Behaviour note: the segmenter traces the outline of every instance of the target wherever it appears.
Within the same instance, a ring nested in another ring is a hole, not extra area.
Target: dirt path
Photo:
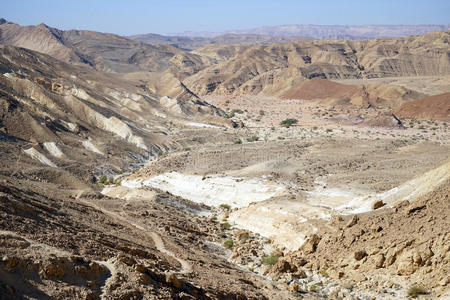
[[[153,241],[157,250],[173,258],[178,261],[181,265],[181,269],[178,273],[186,274],[191,272],[192,268],[191,264],[187,261],[177,256],[171,251],[166,248],[162,239],[159,234],[151,230],[143,225],[133,221],[118,213],[113,212],[99,206],[91,202],[81,199],[84,190],[80,190],[75,198],[82,203],[92,207],[115,219],[132,226],[145,233],[146,236],[150,237]]]

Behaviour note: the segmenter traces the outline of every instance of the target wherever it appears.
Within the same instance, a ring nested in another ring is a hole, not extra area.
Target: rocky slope
[[[288,99],[311,100],[318,100],[321,104],[338,105],[350,105],[372,107],[396,107],[403,103],[423,97],[425,94],[418,93],[400,86],[376,84],[362,85],[346,85],[318,78],[304,82],[283,95],[282,98]]]
[[[190,214],[172,203],[183,204],[183,200],[162,192],[154,191],[143,202],[140,196],[128,198],[126,202],[100,194],[100,187],[119,185],[116,175],[134,170],[149,159],[168,151],[198,144],[205,138],[216,140],[234,138],[225,132],[199,128],[195,133],[189,132],[193,121],[214,120],[217,108],[192,100],[177,101],[166,107],[167,99],[119,76],[97,72],[85,66],[74,66],[33,51],[11,46],[0,46],[0,53],[0,187],[0,298],[13,299],[33,298],[84,299],[136,298],[153,299],[258,299],[289,298],[290,294],[277,288],[277,284],[243,270],[228,262],[218,242],[225,231],[219,224],[193,213],[208,208],[192,206]]]
[[[257,45],[261,44],[264,45],[276,43],[286,43],[298,40],[307,40],[307,38],[292,36],[281,37],[255,34],[232,34],[232,33],[220,35],[212,38],[204,37],[167,36],[149,33],[151,34],[144,34],[129,36],[126,38],[150,44],[169,44],[179,48],[192,50],[207,45],[214,44],[244,44]]]
[[[22,27],[16,24],[5,22],[0,25],[0,43],[23,47],[49,54],[64,61],[76,64],[86,64],[98,70],[115,73],[133,73],[154,72],[152,86],[158,86],[158,76],[172,76],[180,82],[175,84],[174,89],[182,83],[187,90],[197,95],[212,94],[250,94],[281,95],[303,80],[319,77],[325,79],[353,79],[416,76],[450,75],[449,48],[450,32],[435,32],[411,37],[357,41],[312,41],[304,40],[280,44],[258,45],[258,38],[245,44],[231,45],[207,45],[190,52],[168,45],[152,45],[109,34],[75,30],[63,31],[43,25]],[[221,43],[229,42],[227,38],[216,40]]]
[[[66,31],[56,29],[43,24],[36,26],[22,26],[9,22],[0,25],[0,43],[26,48],[48,54],[58,59],[69,63],[86,64],[98,70],[110,72],[155,71],[161,71],[171,68],[174,73],[181,77],[194,73],[203,68],[206,62],[200,57],[178,49],[169,45],[151,45],[131,40],[115,35],[89,31],[72,30]]]
[[[357,42],[343,41],[325,41],[297,42],[281,45],[255,46],[236,53],[226,60],[202,70],[184,80],[185,84],[194,92],[198,94],[242,94],[247,91],[243,89],[250,81],[267,75],[276,78],[274,72],[281,72],[295,68],[300,78],[312,79],[317,77],[327,79],[370,78],[402,76],[409,76],[450,74],[450,65],[448,53],[449,45],[449,32],[438,32],[420,36],[414,36],[406,38],[370,40]],[[195,53],[201,53],[203,49],[198,49]],[[260,92],[261,88],[255,91]]]
[[[414,119],[435,119],[450,120],[450,93],[445,93],[420,99],[410,102],[402,104],[402,105],[395,109],[394,113],[400,117]]]

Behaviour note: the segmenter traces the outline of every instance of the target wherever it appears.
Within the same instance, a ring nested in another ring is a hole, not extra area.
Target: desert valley
[[[270,34],[261,29],[250,32],[232,32],[212,37],[144,35],[123,36],[84,30],[62,30],[45,25],[24,26],[0,18],[0,299],[403,299],[419,297],[426,299],[450,299],[450,32],[448,27],[399,34],[393,29],[386,39],[359,28],[347,28],[345,32],[323,27],[319,36],[309,35],[309,28],[302,28],[298,36]]]

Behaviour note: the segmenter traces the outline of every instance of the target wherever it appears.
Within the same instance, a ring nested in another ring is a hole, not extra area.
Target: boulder
[[[305,243],[302,248],[302,250],[306,253],[314,253],[316,250],[319,243],[321,239],[320,238],[317,234],[313,234]]]
[[[354,254],[354,258],[358,261],[362,259],[366,256],[367,256],[367,255],[366,251],[362,250],[358,250],[360,251],[356,251]]]
[[[349,221],[346,225],[347,228],[351,227],[355,225],[356,225],[359,220],[359,217],[356,215],[354,215]]]
[[[372,210],[375,210],[384,206],[386,204],[381,200],[377,200],[373,202],[371,206]]]
[[[179,289],[183,286],[182,285],[181,281],[177,278],[175,274],[171,273],[167,273],[166,276],[166,283],[170,284],[172,286],[177,289]]]

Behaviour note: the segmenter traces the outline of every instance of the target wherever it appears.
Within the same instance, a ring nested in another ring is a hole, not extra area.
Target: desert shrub
[[[320,275],[324,277],[328,277],[328,274],[326,269],[322,269],[319,273]]]
[[[241,139],[237,139],[239,140],[234,141],[234,144],[242,144],[242,140]]]
[[[334,130],[330,128],[326,129],[327,134],[328,133],[330,133]]]
[[[311,129],[316,130],[319,128],[317,126],[312,126],[314,127]]]
[[[115,182],[113,177],[111,177],[110,179],[109,177],[108,183],[110,184],[114,184],[114,182]]]
[[[233,241],[230,239],[226,240],[224,242],[224,247],[228,249],[231,249],[233,246]]]
[[[102,175],[99,180],[99,182],[103,184],[107,184],[107,177],[104,175]]]
[[[231,112],[226,114],[225,115],[226,118],[231,118],[235,117],[235,113],[234,112]]]
[[[245,112],[240,109],[234,109],[233,108],[232,113],[237,114],[242,114]]]
[[[226,220],[223,224],[222,222],[222,227],[226,230],[232,229],[231,228],[231,224],[229,224]]]
[[[231,206],[227,204],[220,204],[220,206],[218,207],[228,210],[232,209],[231,208]]]
[[[273,265],[277,263],[279,258],[279,256],[275,254],[270,254],[272,255],[264,256],[262,259],[262,263],[265,265]]]
[[[184,151],[191,151],[191,148],[190,147],[186,147],[185,149],[184,147]]]
[[[294,124],[298,123],[298,120],[296,119],[289,118],[287,119],[286,119],[281,122],[280,121],[280,125],[285,127],[288,128]]]
[[[263,116],[264,114],[265,116],[265,112],[262,110],[260,110],[259,113],[259,115]]]
[[[254,135],[246,140],[249,142],[254,142],[259,140],[259,137],[255,135]]]
[[[318,292],[319,290],[319,286],[315,284],[311,284],[313,285],[309,286],[309,290],[312,292]]]
[[[213,216],[212,218],[211,216],[211,221],[214,221],[212,222],[217,221],[217,216]]]
[[[414,287],[410,287],[408,291],[408,296],[413,298],[417,298],[420,295],[424,295],[428,293],[423,287],[417,286],[412,286]]]

